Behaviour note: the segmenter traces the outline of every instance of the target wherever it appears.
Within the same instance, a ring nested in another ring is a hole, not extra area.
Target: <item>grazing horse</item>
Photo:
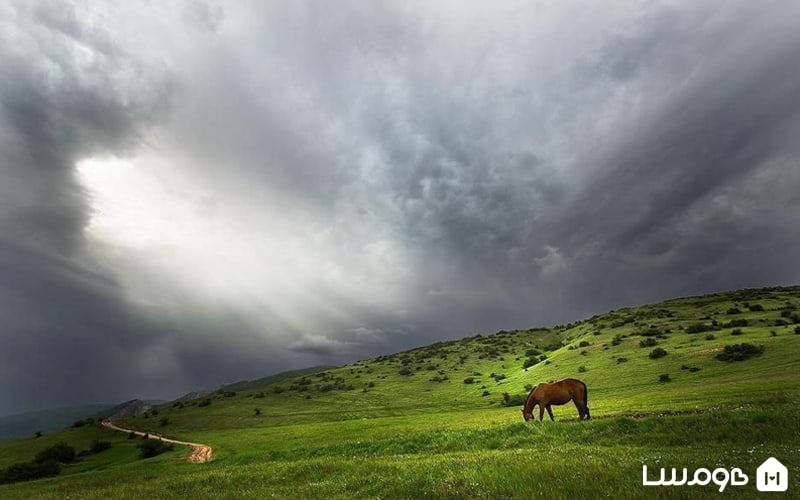
[[[555,421],[550,406],[553,405],[562,405],[567,403],[573,401],[579,413],[580,420],[587,420],[591,418],[588,406],[588,393],[586,384],[581,381],[576,379],[569,378],[557,382],[549,383],[542,383],[535,387],[530,393],[527,398],[522,412],[526,422],[533,418],[532,412],[537,403],[540,407],[540,421],[542,420],[544,411],[547,410],[551,420]]]

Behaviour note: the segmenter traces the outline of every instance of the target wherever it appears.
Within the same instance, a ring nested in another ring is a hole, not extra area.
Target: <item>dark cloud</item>
[[[473,333],[570,321],[611,308],[734,287],[796,283],[800,278],[795,256],[800,237],[792,228],[800,212],[797,135],[800,131],[800,8],[793,2],[774,1],[765,6],[745,2],[591,6],[522,4],[472,5],[454,10],[428,4],[296,3],[220,5],[199,1],[184,6],[41,3],[0,7],[0,339],[0,413],[43,406],[123,399],[133,396],[168,397],[183,391],[309,364],[337,363]],[[123,182],[87,178],[77,165],[87,159]]]

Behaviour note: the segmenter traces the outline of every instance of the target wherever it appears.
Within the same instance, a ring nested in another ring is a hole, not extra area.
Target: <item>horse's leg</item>
[[[584,408],[582,403],[580,402],[578,398],[573,398],[573,402],[575,405],[579,413],[579,420],[584,420],[585,412],[585,408]]]
[[[547,404],[546,409],[551,419],[551,421],[554,421],[554,417],[552,412],[551,407],[552,406],[548,405]]]
[[[540,406],[540,421],[544,420],[543,419],[544,410],[546,405],[540,403],[539,408]]]

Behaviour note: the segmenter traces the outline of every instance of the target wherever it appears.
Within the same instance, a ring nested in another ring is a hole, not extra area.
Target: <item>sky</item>
[[[793,1],[465,1],[83,2],[0,0],[0,415],[47,407],[142,398],[173,398],[192,390],[317,364],[338,364],[474,334],[571,322],[612,309],[721,290],[800,283],[800,3]]]

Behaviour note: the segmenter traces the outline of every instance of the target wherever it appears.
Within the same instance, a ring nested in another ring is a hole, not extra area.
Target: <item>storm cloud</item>
[[[799,283],[800,149],[800,6],[795,2],[619,2],[592,5],[576,2],[296,2],[150,4],[74,3],[54,1],[0,3],[0,409],[0,414],[36,408],[139,397],[166,398],[194,389],[318,363],[340,363],[469,334],[569,322],[612,308],[725,289]]]

